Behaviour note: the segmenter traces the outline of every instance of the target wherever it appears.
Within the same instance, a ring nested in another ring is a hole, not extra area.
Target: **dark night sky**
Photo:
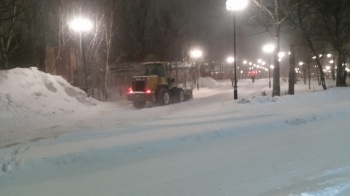
[[[226,29],[232,29],[233,24],[231,13],[227,11],[225,6],[226,0],[182,0],[185,5],[185,11],[190,15],[192,20],[198,20],[207,24],[215,31],[218,32],[224,31]],[[237,27],[237,49],[238,57],[243,58],[250,58],[251,60],[264,57],[261,50],[262,46],[266,43],[272,42],[271,36],[267,33],[258,33],[263,31],[262,29],[254,28],[248,24],[249,16],[249,11],[247,10],[236,11]],[[181,0],[157,0],[161,6],[165,6],[170,5],[171,2],[175,1],[180,2]]]

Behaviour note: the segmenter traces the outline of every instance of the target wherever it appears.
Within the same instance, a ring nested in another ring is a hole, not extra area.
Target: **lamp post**
[[[90,31],[92,29],[93,25],[91,21],[85,18],[80,17],[74,19],[69,23],[69,27],[73,30],[79,33],[80,51],[81,55],[81,59],[84,72],[84,77],[85,87],[84,91],[87,93],[88,93],[87,74],[87,72],[85,62],[84,42],[83,40],[82,33]]]
[[[306,84],[306,68],[304,62],[300,61],[299,64],[299,66],[301,66],[303,70],[304,84]]]
[[[226,3],[226,9],[232,12],[233,22],[233,41],[234,59],[238,59],[236,57],[236,24],[235,15],[235,11],[244,9],[248,4],[248,0],[227,0]],[[237,64],[236,66],[237,60],[235,60],[234,63],[234,75],[235,73],[234,82],[234,100],[238,99],[237,80]]]
[[[226,59],[227,63],[231,64],[235,62],[235,61],[234,57],[231,56]],[[231,71],[231,76],[230,77],[232,85],[233,87],[234,85],[233,80],[234,82],[233,77],[233,75]]]
[[[198,59],[199,58],[203,55],[203,52],[202,51],[198,49],[195,49],[191,51],[190,54],[191,57],[195,59],[194,60]],[[199,76],[199,66],[197,66],[197,72],[196,70],[197,74],[196,81],[197,90],[199,90],[199,84],[198,80]],[[195,63],[196,65],[196,62]]]
[[[270,55],[275,49],[275,46],[272,44],[267,44],[263,46],[263,50],[264,52],[269,54],[268,56],[269,56],[268,71],[269,77],[268,75],[269,79],[269,88],[271,88],[271,70],[270,66],[271,68],[270,59]]]

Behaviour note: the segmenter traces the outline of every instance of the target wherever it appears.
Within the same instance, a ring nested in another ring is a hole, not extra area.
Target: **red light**
[[[151,90],[146,90],[146,93],[151,93]]]
[[[133,93],[132,87],[129,87],[128,89],[128,93]]]

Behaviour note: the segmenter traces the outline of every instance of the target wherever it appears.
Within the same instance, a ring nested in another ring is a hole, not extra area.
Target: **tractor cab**
[[[147,76],[158,76],[160,84],[161,83],[166,83],[171,86],[172,86],[175,81],[175,79],[172,73],[171,65],[168,63],[156,62],[152,62],[154,63],[145,63],[144,66],[144,75]]]
[[[167,69],[166,70],[166,65],[165,65],[161,63],[146,63],[148,64],[144,64],[145,72],[144,72],[146,76],[153,75],[155,75],[159,77],[166,77]]]

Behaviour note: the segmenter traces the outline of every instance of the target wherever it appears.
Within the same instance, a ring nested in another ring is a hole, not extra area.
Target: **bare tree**
[[[346,77],[345,64],[349,53],[350,45],[350,36],[349,32],[350,28],[350,0],[330,0],[316,1],[312,1],[314,7],[318,14],[324,26],[327,33],[327,37],[330,44],[337,53],[338,58],[337,65],[337,72],[336,85],[337,87],[346,86]]]
[[[112,43],[117,46],[119,57],[121,59],[126,59],[129,61],[142,61],[147,58],[148,55],[152,56],[152,49],[154,45],[153,39],[154,37],[154,32],[157,30],[154,28],[155,14],[155,8],[152,0],[145,1],[133,0],[128,1],[120,1],[116,15],[115,22],[118,26],[118,31],[116,35],[116,39]]]
[[[116,23],[115,18],[121,1],[109,0],[100,0],[94,2],[96,8],[95,19],[95,29],[93,39],[90,45],[90,55],[89,59],[91,73],[94,77],[92,85],[96,86],[98,90],[98,96],[100,100],[104,101],[108,101],[107,91],[109,72],[109,64],[111,61],[111,50],[114,38],[117,31]]]
[[[280,32],[282,23],[286,21],[289,16],[295,5],[291,7],[288,6],[285,1],[277,0],[266,1],[258,0],[252,0],[258,9],[253,18],[255,18],[258,24],[262,25],[270,34],[273,38],[275,47],[274,56],[273,84],[272,96],[280,96],[280,64],[278,60],[278,54],[280,51]]]
[[[55,50],[53,52],[54,56],[52,60],[48,61],[46,67],[46,72],[53,73],[56,68],[58,62],[63,58],[65,50],[69,48],[72,41],[78,37],[76,36],[71,36],[70,32],[72,32],[69,28],[69,23],[74,17],[75,13],[81,13],[82,8],[80,2],[76,1],[62,0],[56,1],[47,1],[45,5],[50,9],[48,14],[46,18],[46,28],[45,39],[46,45],[45,50],[51,49]]]
[[[163,60],[174,61],[181,61],[183,58],[183,53],[182,46],[184,45],[184,41],[185,35],[184,35],[186,23],[182,7],[180,5],[173,3],[170,8],[164,8],[160,10],[155,14],[159,15],[155,21],[155,29],[158,29],[154,33],[154,42],[156,47],[153,47],[158,51],[155,51],[159,57]]]
[[[322,54],[322,51],[326,46],[325,36],[322,31],[323,27],[318,22],[319,19],[312,8],[312,5],[305,1],[299,0],[299,2],[296,13],[297,23],[300,29],[302,37],[304,38],[308,47],[311,51],[317,64],[318,71],[320,75],[320,79],[323,89],[325,90],[327,89],[322,65],[319,54]]]
[[[25,17],[23,18],[27,28],[22,31],[27,35],[25,38],[25,45],[18,49],[20,53],[28,53],[28,61],[30,61],[31,65],[35,65],[38,66],[39,70],[44,71],[45,69],[45,46],[44,48],[45,42],[45,33],[46,28],[45,23],[45,19],[48,12],[44,10],[45,4],[42,0],[34,0],[31,5],[24,13]],[[20,50],[22,48],[26,49],[26,51]]]
[[[8,69],[9,67],[9,56],[20,46],[23,41],[22,31],[24,27],[25,23],[23,22],[24,18],[24,13],[30,6],[33,0],[2,0],[0,7],[0,51],[2,58],[3,63],[1,67]]]

